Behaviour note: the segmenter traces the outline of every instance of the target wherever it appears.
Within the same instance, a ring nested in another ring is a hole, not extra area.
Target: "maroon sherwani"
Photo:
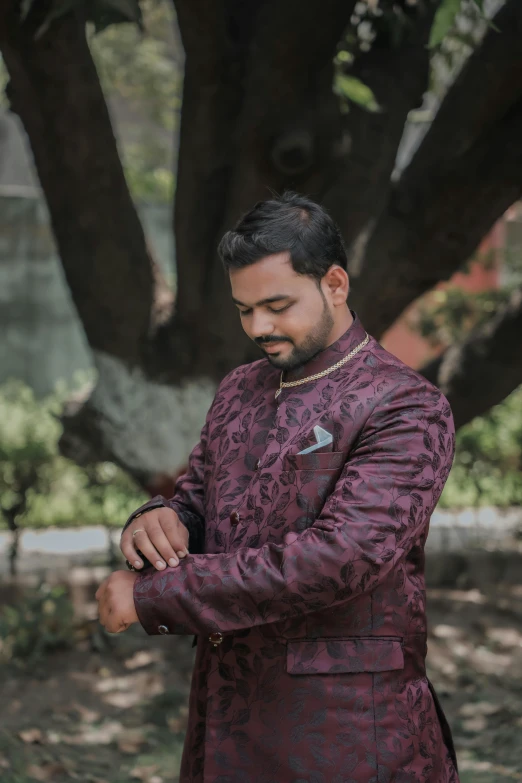
[[[454,453],[454,428],[450,407],[441,392],[371,339],[349,363],[321,379],[285,390],[275,399],[281,373],[265,359],[235,369],[221,383],[185,475],[179,479],[173,499],[156,498],[145,505],[173,507],[190,531],[190,555],[175,568],[144,572],[135,582],[135,602],[140,621],[149,634],[196,634],[198,641],[180,783],[459,783],[450,731],[425,671],[426,637],[424,550],[430,518],[449,473]],[[356,316],[351,329],[302,368],[301,378],[331,367],[365,339],[365,330]],[[312,443],[315,424],[334,435],[330,451],[297,455]]]

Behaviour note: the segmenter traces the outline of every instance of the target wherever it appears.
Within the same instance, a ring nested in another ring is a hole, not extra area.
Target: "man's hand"
[[[95,596],[99,606],[99,620],[108,632],[115,633],[120,633],[126,630],[131,625],[139,621],[135,606],[133,594],[134,583],[139,574],[128,571],[116,571],[109,575],[102,583],[98,589]]]
[[[157,570],[163,570],[167,564],[173,567],[179,565],[179,559],[186,556],[188,551],[189,532],[180,520],[176,512],[169,508],[162,507],[151,510],[136,518],[122,534],[120,546],[122,552],[131,565],[140,569],[143,565],[136,550],[137,548]]]

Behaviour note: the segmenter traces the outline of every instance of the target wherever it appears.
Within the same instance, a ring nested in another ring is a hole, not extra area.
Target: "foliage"
[[[493,506],[506,507],[522,504],[522,387],[520,387],[507,398],[488,412],[485,416],[478,417],[457,432],[455,462],[441,499],[441,505],[445,507]]]
[[[13,665],[20,668],[28,668],[40,664],[47,654],[61,648],[69,647],[74,639],[73,626],[73,608],[64,588],[42,584],[38,589],[27,592],[22,601],[13,606],[4,605],[0,612],[0,663]]]
[[[486,323],[502,305],[506,303],[508,295],[504,289],[494,289],[473,293],[453,285],[443,289],[436,291],[429,295],[419,308],[417,325],[421,336],[428,340],[432,346],[440,349],[460,340],[473,329]]]
[[[430,35],[429,47],[434,48],[440,45],[455,23],[457,17],[462,5],[462,0],[443,0],[436,12]]]
[[[183,52],[175,34],[175,24],[171,3],[158,0],[145,0],[142,4],[145,35],[133,24],[113,25],[97,35],[95,29],[89,36],[89,43],[104,92],[109,104],[119,143],[124,169],[134,199],[151,202],[170,203],[174,195],[173,154],[173,142],[179,123],[181,104]]]
[[[462,271],[464,275],[471,273],[473,267],[479,265],[488,270],[495,268],[501,269],[506,281],[499,287],[475,292],[466,290],[457,285],[451,284],[428,294],[418,303],[415,313],[415,321],[412,326],[437,349],[443,349],[454,343],[461,342],[474,329],[486,323],[509,299],[514,290],[522,284],[522,246],[517,245],[509,249],[505,249],[500,257],[495,258],[495,253],[477,253],[475,257],[469,260]]]
[[[57,415],[66,393],[58,393],[44,400],[36,400],[31,390],[20,382],[9,382],[0,388],[0,506],[5,522],[10,514],[16,517],[16,526],[29,527],[94,525],[99,524],[119,526],[137,505],[143,503],[143,496],[128,476],[111,463],[101,463],[88,469],[82,468],[58,454],[58,441],[62,428]]]
[[[334,90],[339,97],[363,107],[369,111],[379,111],[379,106],[375,97],[371,89],[361,81],[355,77],[341,72],[337,74],[334,84]],[[346,103],[343,104],[346,108]]]
[[[487,21],[484,0],[443,0],[437,10],[431,30],[430,35],[429,48],[433,49],[441,45],[448,35],[454,34],[458,34],[458,25],[459,15],[465,15],[470,16]]]
[[[458,431],[456,439],[456,455],[454,465],[441,500],[442,507],[458,507],[492,505],[505,507],[522,504],[522,386],[485,415],[477,418]],[[463,341],[470,332],[486,323],[506,303],[514,288],[519,286],[522,279],[522,248],[514,247],[511,252],[505,251],[500,262],[508,281],[499,288],[473,292],[453,284],[429,294],[417,305],[414,328],[438,350]],[[490,270],[497,262],[490,253],[477,256],[468,262],[466,271],[470,272],[472,264],[479,264]]]
[[[432,53],[431,65],[432,63],[430,91],[441,101],[467,59],[478,45],[489,27],[494,28],[491,18],[505,0],[445,0],[440,6],[435,17],[431,32],[429,46]]]

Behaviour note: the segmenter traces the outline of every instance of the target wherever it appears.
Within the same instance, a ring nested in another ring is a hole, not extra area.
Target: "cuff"
[[[141,506],[129,516],[123,528],[122,534],[132,521],[146,512],[153,509],[163,507],[170,507],[168,502],[162,495],[158,495],[153,498]]]
[[[141,574],[135,581],[133,591],[134,602],[139,621],[148,635],[178,635],[193,634],[195,630],[173,621],[172,617],[166,617],[157,600],[158,594],[154,571]],[[168,568],[160,574],[165,575],[172,569]]]

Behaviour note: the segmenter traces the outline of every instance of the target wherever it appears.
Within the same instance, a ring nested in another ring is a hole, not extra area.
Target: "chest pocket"
[[[343,452],[312,452],[308,454],[287,454],[283,459],[283,470],[293,470],[297,471],[302,470],[318,471],[339,470],[344,466],[345,456]]]
[[[283,471],[280,479],[286,490],[285,496],[290,498],[289,506],[285,510],[286,519],[291,523],[291,529],[295,532],[299,533],[311,526],[321,512],[326,500],[333,490],[345,464],[346,457],[343,452],[313,452],[305,455],[293,454],[288,454],[283,457]]]

